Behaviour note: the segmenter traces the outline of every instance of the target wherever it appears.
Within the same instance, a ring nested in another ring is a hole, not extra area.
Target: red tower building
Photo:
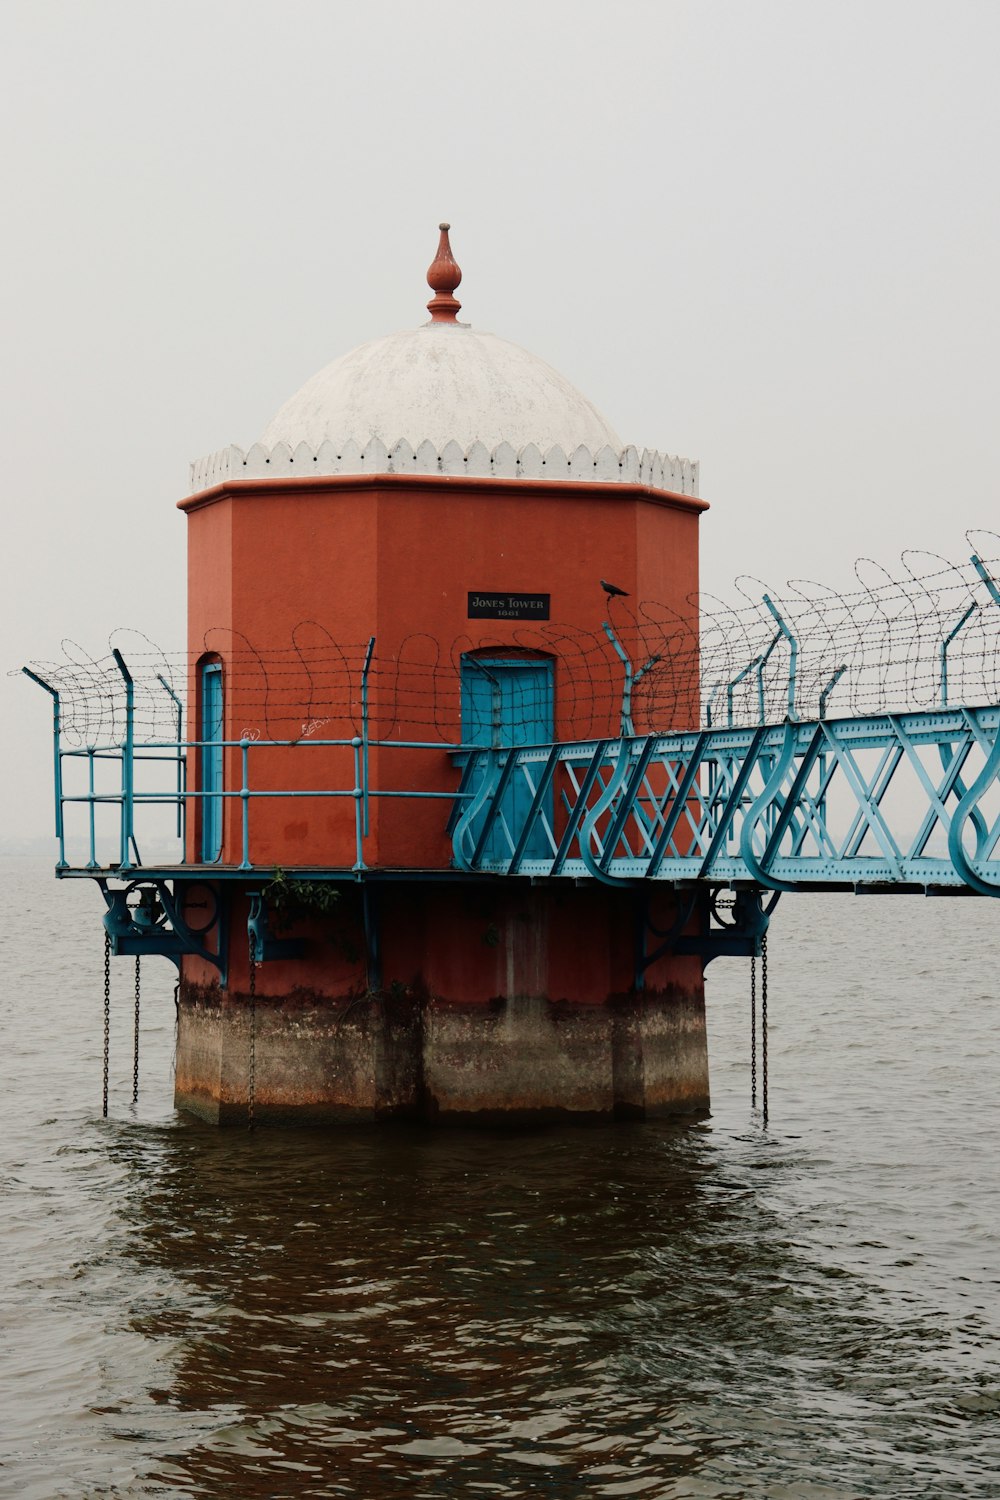
[[[690,602],[698,589],[697,466],[625,446],[596,409],[558,373],[522,349],[458,321],[460,273],[442,225],[426,325],[365,344],[322,370],[288,401],[249,452],[230,447],[195,466],[188,500],[190,701],[196,708],[186,855],[216,904],[215,960],[187,952],[181,961],[176,1102],[211,1120],[246,1119],[249,1087],[256,1118],[316,1120],[401,1114],[427,1118],[645,1117],[708,1107],[702,968],[698,957],[666,956],[637,971],[636,924],[673,921],[675,896],[666,888],[654,900],[626,888],[535,873],[527,844],[516,875],[463,870],[452,839],[476,799],[475,777],[466,774],[470,747],[546,744],[698,724],[697,640]],[[533,788],[554,842],[567,814],[558,781]],[[640,651],[653,659],[641,693],[623,702],[625,658]]]

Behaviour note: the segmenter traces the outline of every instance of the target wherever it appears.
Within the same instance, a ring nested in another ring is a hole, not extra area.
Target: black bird
[[[610,597],[620,596],[623,597],[629,597],[628,592],[620,588],[613,584],[601,579],[600,584],[605,593]]]

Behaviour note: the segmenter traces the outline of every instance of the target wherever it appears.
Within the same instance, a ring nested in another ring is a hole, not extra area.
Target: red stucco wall
[[[348,738],[359,729],[358,672],[366,641],[376,636],[376,664],[372,679],[372,735],[443,742],[460,740],[459,665],[462,652],[480,649],[550,651],[555,657],[555,725],[560,739],[616,732],[620,675],[601,631],[610,606],[598,580],[611,578],[630,598],[610,604],[611,622],[627,627],[631,611],[651,605],[654,618],[688,618],[698,579],[698,520],[705,503],[636,486],[404,476],[341,477],[229,484],[182,502],[189,523],[189,647],[193,664],[206,649],[219,655],[225,669],[227,738]],[[264,866],[353,866],[355,856],[353,799],[277,798],[250,804],[251,859]],[[447,802],[374,801],[364,860],[369,866],[443,867],[452,855],[444,830]],[[255,790],[353,786],[353,752],[303,747],[250,751],[250,784]],[[459,774],[444,748],[408,751],[375,748],[370,755],[371,785],[381,789],[454,791]],[[551,595],[549,624],[467,618],[469,590],[517,590]],[[671,704],[687,723],[697,703],[696,663],[688,641],[680,670],[690,681],[689,707],[673,683]],[[239,803],[227,802],[223,863],[238,864],[242,854]],[[240,751],[227,754],[226,789],[240,787]],[[642,732],[642,700],[636,699],[636,729]],[[198,818],[190,818],[192,855]]]

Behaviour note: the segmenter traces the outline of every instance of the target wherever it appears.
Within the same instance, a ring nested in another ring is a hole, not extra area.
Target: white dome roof
[[[532,442],[543,450],[557,443],[569,454],[582,444],[595,454],[607,444],[617,451],[623,447],[618,434],[580,391],[542,360],[504,339],[454,322],[433,322],[360,345],[319,371],[279,410],[260,439],[268,449],[282,441],[294,449],[301,441],[316,449],[325,439],[365,441],[372,435],[390,446],[403,437],[416,446],[426,439],[440,449],[453,440],[465,449],[478,440],[491,450],[504,442],[519,450]]]

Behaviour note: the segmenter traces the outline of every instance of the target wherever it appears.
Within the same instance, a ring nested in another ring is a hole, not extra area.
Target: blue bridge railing
[[[613,884],[649,880],[752,883],[775,890],[822,888],[953,889],[1000,896],[1000,707],[961,708],[869,717],[716,729],[472,753],[462,783],[469,794],[451,817],[455,862],[468,873],[587,878]]]
[[[1000,896],[1000,707],[941,707],[925,711],[699,730],[509,748],[367,738],[367,732],[345,739],[211,741],[239,766],[239,784],[204,792],[189,786],[186,762],[209,742],[181,740],[181,708],[177,702],[177,740],[138,740],[128,698],[124,738],[119,743],[67,748],[61,743],[59,692],[33,672],[28,673],[52,695],[56,826],[60,869],[142,871],[140,844],[155,817],[183,842],[187,812],[206,796],[237,804],[238,856],[227,868],[243,873],[261,869],[251,858],[255,809],[264,799],[329,798],[350,801],[353,856],[338,871],[363,873],[371,804],[378,798],[442,802],[441,829],[451,836],[454,868],[467,875],[562,877],[614,883],[645,881],[753,885],[774,890],[832,888],[963,891]],[[407,786],[372,785],[368,752],[372,749],[423,752],[430,776],[407,774]],[[333,786],[329,753],[318,785],[302,786],[301,757],[316,751],[332,752],[343,775]],[[278,754],[289,772],[286,791],[273,785],[274,758],[265,784],[252,772],[259,753]],[[86,859],[67,859],[67,815],[81,816]]]

